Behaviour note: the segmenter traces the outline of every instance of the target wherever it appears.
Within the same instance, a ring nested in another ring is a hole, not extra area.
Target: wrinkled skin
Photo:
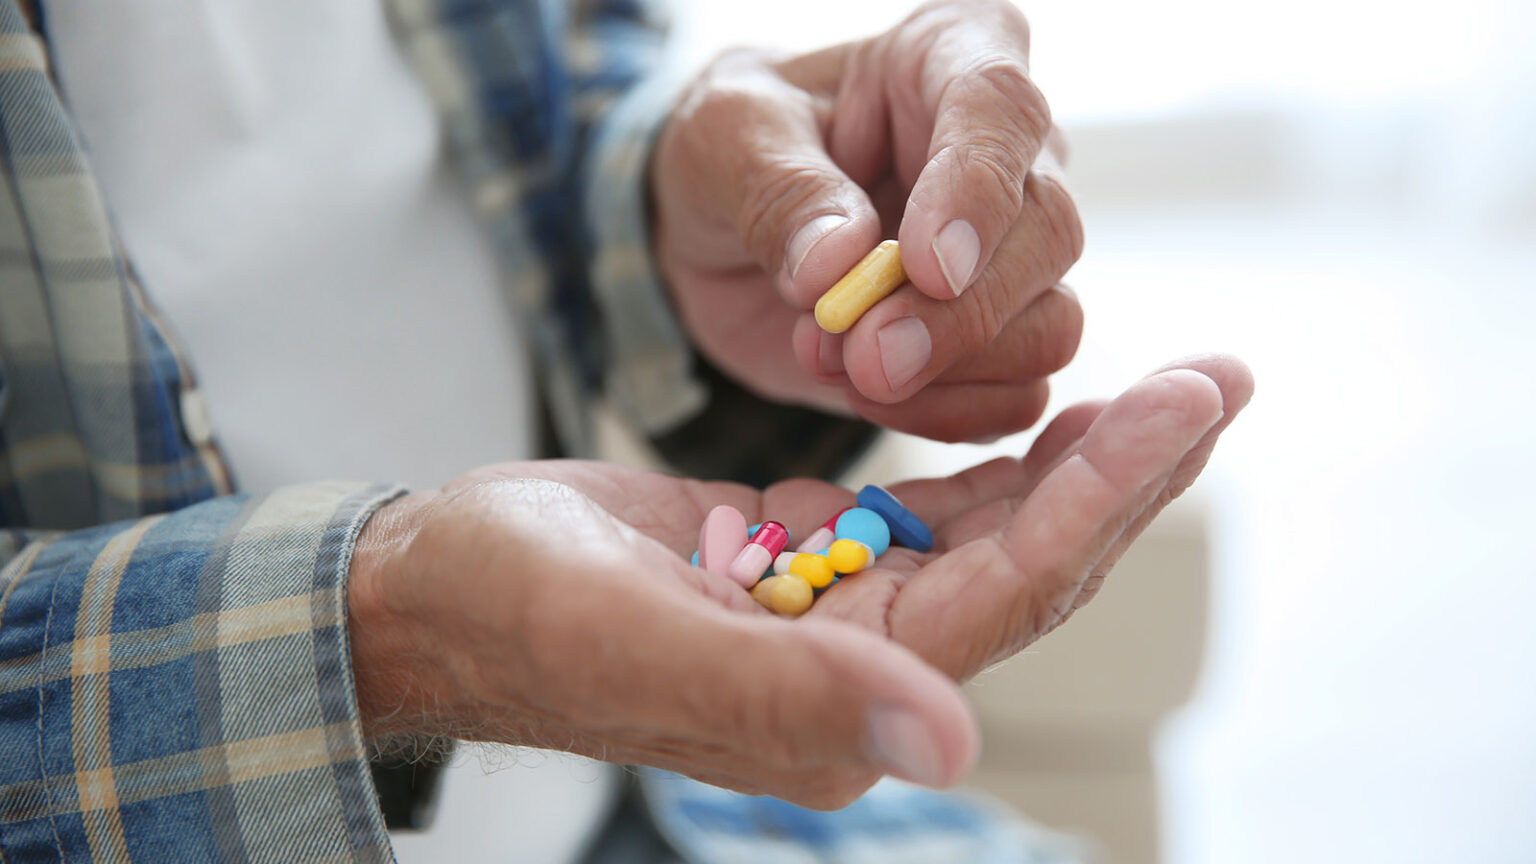
[[[800,620],[779,619],[758,607],[738,585],[687,564],[703,517],[715,504],[732,504],[752,521],[774,517],[801,538],[853,498],[850,491],[815,480],[792,479],[760,491],[734,484],[701,482],[599,463],[552,461],[493,465],[471,472],[438,492],[419,493],[382,509],[365,527],[354,557],[349,602],[357,691],[366,731],[372,735],[435,734],[556,748],[609,760],[670,768],[727,787],[775,795],[811,807],[842,807],[886,772],[939,787],[961,780],[978,756],[979,733],[958,684],[1050,631],[1095,594],[1120,554],[1160,510],[1199,475],[1218,437],[1252,395],[1249,371],[1230,357],[1185,359],[1135,384],[1114,401],[1069,407],[1043,430],[1023,459],[997,459],[954,476],[894,484],[890,489],[935,529],[936,548],[926,555],[893,548],[873,569],[836,583]]]
[[[657,257],[685,325],[698,348],[725,372],[765,397],[858,415],[890,428],[948,441],[989,439],[1025,428],[1043,416],[1048,394],[1046,377],[1070,361],[1082,336],[1082,310],[1074,294],[1058,283],[1083,251],[1083,232],[1075,205],[1060,178],[1061,141],[1044,98],[1028,76],[1028,23],[1006,0],[946,0],[926,4],[887,33],[788,59],[742,49],[719,58],[684,92],[658,140],[651,168]],[[874,306],[845,334],[820,331],[810,313],[815,301],[877,243],[898,237],[910,283]],[[936,243],[954,223],[951,265],[941,265]]]

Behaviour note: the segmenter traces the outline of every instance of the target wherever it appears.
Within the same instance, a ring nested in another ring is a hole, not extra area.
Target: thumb
[[[714,209],[732,222],[747,252],[773,278],[783,298],[798,309],[810,310],[819,296],[881,240],[880,219],[868,195],[829,157],[815,99],[748,52],[739,52],[716,61],[681,102],[669,126],[677,138],[676,157],[692,162],[685,171],[711,201]]]
[[[731,741],[743,765],[702,765],[698,776],[769,793],[814,808],[845,807],[882,773],[929,786],[950,786],[962,779],[975,764],[980,738],[971,708],[955,683],[903,647],[845,622],[806,620],[791,621],[700,606],[696,615],[674,617],[663,638],[672,642],[670,654],[676,664],[650,665],[650,674],[666,678],[656,684],[664,693],[686,680],[695,698],[708,703],[691,716],[711,724],[703,739]]]

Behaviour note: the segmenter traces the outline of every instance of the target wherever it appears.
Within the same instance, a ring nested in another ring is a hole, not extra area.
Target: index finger
[[[909,49],[921,53],[915,93],[897,94],[892,103],[913,105],[927,117],[909,118],[914,124],[931,120],[932,130],[925,161],[910,194],[899,232],[904,266],[913,285],[936,300],[957,296],[973,283],[1025,206],[1025,181],[1052,128],[1049,107],[1028,73],[1029,28],[1018,8],[999,0],[979,0],[971,3],[949,3],[921,9],[901,31]]]
[[[1001,527],[946,553],[915,575],[898,595],[889,619],[892,636],[951,675],[964,679],[1040,637],[1069,613],[1079,589],[1092,567],[1127,526],[1152,503],[1183,458],[1223,416],[1223,391],[1211,378],[1191,369],[1173,369],[1143,379],[1107,406],[1094,421],[1073,454],[1047,473]]]

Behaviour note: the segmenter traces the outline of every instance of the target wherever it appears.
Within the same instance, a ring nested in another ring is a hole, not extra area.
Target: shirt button
[[[211,442],[213,430],[205,400],[199,390],[190,388],[180,391],[180,410],[183,429],[188,439],[195,445],[201,446]]]

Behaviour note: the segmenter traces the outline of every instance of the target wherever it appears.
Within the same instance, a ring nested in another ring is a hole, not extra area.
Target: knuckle
[[[1017,114],[1012,118],[1018,129],[1032,140],[1044,142],[1052,126],[1050,107],[1042,92],[1033,81],[1025,64],[1013,56],[994,56],[981,61],[970,71],[980,85],[988,88],[1005,103],[1016,109]]]
[[[1071,597],[1046,599],[1037,597],[1029,606],[1026,614],[1019,617],[1020,625],[1012,635],[1012,641],[1005,646],[999,656],[1012,656],[1050,633],[1063,623],[1071,613]]]
[[[1084,319],[1080,305],[1074,300],[1070,300],[1068,306],[1065,324],[1054,330],[1056,337],[1052,342],[1054,349],[1049,358],[1050,370],[1055,372],[1065,368],[1074,358],[1080,346],[1083,331]]]
[[[743,176],[744,191],[737,219],[737,228],[749,250],[771,269],[776,269],[783,254],[783,230],[792,214],[814,205],[821,191],[837,182],[822,165],[796,161],[786,157],[771,157],[750,168]]]
[[[1008,225],[1020,213],[1024,205],[1028,168],[1024,154],[1017,152],[1015,146],[996,130],[978,129],[972,131],[964,147],[955,151],[956,167],[968,189],[986,190],[981,199],[987,203],[988,216],[1002,225]]]
[[[1047,633],[1059,619],[1052,603],[1042,595],[1045,576],[1034,563],[1023,558],[1009,544],[995,538],[988,538],[997,551],[987,560],[987,567],[1021,573],[1030,573],[1037,577],[1016,591],[1005,603],[1006,611],[1003,618],[1007,625],[997,628],[994,639],[983,641],[968,659],[976,670],[1015,654]]]
[[[1051,129],[1049,109],[1021,61],[1005,56],[996,56],[980,61],[950,85],[965,91],[956,93],[956,104],[1002,106],[989,109],[989,123],[971,124],[965,129],[964,147],[958,148],[954,157],[966,187],[985,190],[992,216],[1006,225],[1016,218],[1027,201],[1027,187],[1036,150],[1044,146]]]
[[[998,11],[1006,26],[1010,26],[1016,29],[1019,36],[1023,38],[1025,47],[1027,46],[1030,30],[1030,26],[1026,15],[1018,3],[1007,0],[985,0],[987,6]]]
[[[785,116],[815,111],[807,95],[789,87],[767,68],[765,59],[753,50],[737,49],[714,60],[675,110],[678,141],[677,156],[684,164],[715,166],[705,174],[716,177],[716,191],[709,196],[726,205],[723,211],[755,258],[772,269],[778,267],[784,252],[782,231],[797,212],[814,204],[818,193],[841,184],[829,165],[819,163],[811,157],[780,153],[762,145],[784,131]]]
[[[1034,641],[1047,635],[1066,622],[1076,609],[1077,592],[1070,592],[1042,606],[1042,610],[1049,610],[1037,620],[1038,634]]]
[[[663,132],[657,149],[664,153],[673,153],[678,164],[698,169],[716,162],[719,146],[717,137],[718,129],[737,129],[748,115],[751,95],[735,85],[719,87],[702,80],[681,98]]]
[[[1056,279],[1064,274],[1082,255],[1085,243],[1083,227],[1075,200],[1062,184],[1055,179],[1034,171],[1029,176],[1025,188],[1026,195],[1039,210],[1044,223],[1046,241],[1042,248],[1056,266],[1051,268]]]
[[[961,4],[950,0],[930,0],[915,8],[897,28],[897,32],[919,40],[932,41],[965,21],[965,11]]]
[[[1038,302],[1042,307],[1036,321],[1036,338],[1031,342],[1040,347],[1040,360],[1046,373],[1058,372],[1071,362],[1080,344],[1084,321],[1082,307],[1075,297],[1061,290],[1051,289]]]
[[[695,87],[684,99],[679,109],[680,115],[688,121],[683,127],[693,132],[693,139],[705,147],[719,130],[739,128],[758,107],[764,97],[760,87],[746,77],[721,69],[715,69],[702,75]]]
[[[1017,4],[1008,0],[929,0],[917,7],[908,17],[906,23],[933,21],[939,24],[950,26],[968,21],[987,22],[998,22],[1008,27],[1018,29],[1025,35],[1028,31],[1027,18]]]
[[[1033,426],[1044,414],[1049,398],[1049,386],[1043,381],[1039,381],[1036,385],[1029,387],[1023,397],[1014,401],[1014,416],[1010,418],[1012,428],[1019,429]]]
[[[902,430],[941,443],[952,444],[966,442],[975,435],[975,417],[965,418],[953,416],[946,412],[927,412],[915,416]]]
[[[960,303],[948,302],[964,307],[956,314],[961,346],[972,351],[982,348],[992,343],[1003,331],[1013,318],[1017,307],[1008,294],[1015,289],[1010,285],[993,283],[986,286],[987,290],[972,290],[963,295]]]
[[[1096,568],[1093,572],[1084,582],[1082,588],[1072,604],[1073,613],[1087,606],[1091,602],[1107,579],[1107,573]]]
[[[706,66],[680,96],[663,131],[663,139],[677,139],[685,158],[707,164],[717,162],[730,155],[732,148],[722,146],[722,135],[739,133],[752,128],[754,117],[762,115],[782,94],[761,53],[752,49],[737,48],[722,52]]]
[[[1007,434],[1031,427],[1043,416],[1048,401],[1049,387],[1044,381],[1036,381],[1021,388],[1015,388],[997,416],[985,427],[979,430],[975,428],[968,430],[966,441],[974,440],[980,431],[994,436]]]

